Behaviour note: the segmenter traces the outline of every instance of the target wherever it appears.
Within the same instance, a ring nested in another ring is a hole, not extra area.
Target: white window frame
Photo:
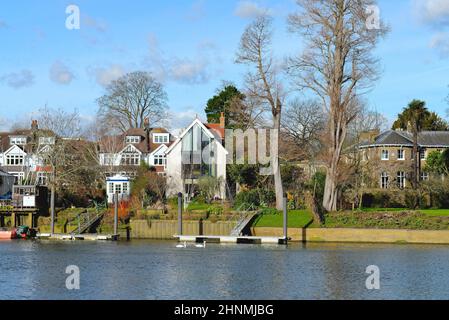
[[[381,160],[384,161],[388,161],[389,159],[389,154],[390,156],[389,150],[387,150],[383,149],[381,152]],[[386,157],[383,156],[387,155],[386,156]]]
[[[421,181],[428,181],[430,177],[429,178],[429,173],[424,171],[422,171],[420,175]]]
[[[397,180],[396,178],[398,188],[403,189],[405,188],[406,181],[406,177],[405,172],[401,171],[400,170],[397,174]]]
[[[154,162],[153,160],[154,166],[164,166],[164,167],[166,166],[166,162],[167,162],[166,156],[162,155],[154,155]]]
[[[42,145],[54,145],[55,143],[55,137],[39,137],[39,144]]]
[[[133,144],[137,144],[141,142],[141,137],[139,136],[126,136],[126,143]]]
[[[137,153],[122,153],[121,158],[121,163],[122,165],[139,166],[141,162],[141,154]]]
[[[387,172],[382,172],[381,175],[381,179],[380,183],[381,189],[388,189],[389,185],[389,176]]]
[[[165,144],[169,143],[169,134],[155,134],[157,133],[153,134],[153,143],[158,144]]]
[[[404,149],[398,149],[397,158],[400,161],[405,161],[406,155],[406,153]],[[400,157],[400,154],[402,154],[402,157]]]
[[[25,178],[25,172],[9,172],[9,174],[13,175],[16,179],[15,183],[16,185],[20,185]]]
[[[25,156],[22,154],[9,154],[5,155],[5,165],[8,166],[24,166],[25,164]]]
[[[419,154],[420,160],[426,160],[427,158],[427,150],[425,149],[421,150],[420,149]]]
[[[10,137],[10,144],[13,145],[26,145],[27,141],[27,138],[25,137]]]

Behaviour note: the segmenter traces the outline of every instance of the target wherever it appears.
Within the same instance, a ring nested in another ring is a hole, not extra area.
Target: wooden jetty
[[[41,234],[37,234],[36,238],[39,239],[46,240],[69,241],[77,241],[79,240],[84,241],[82,240],[89,241],[116,241],[120,238],[118,234],[114,235],[110,234],[105,235],[97,234],[59,234],[39,233]]]
[[[175,235],[174,238],[181,242],[190,242],[201,243],[205,242],[210,243],[218,243],[249,244],[287,244],[288,239],[284,237],[266,237],[244,236],[206,236],[202,235],[198,236],[180,235]]]

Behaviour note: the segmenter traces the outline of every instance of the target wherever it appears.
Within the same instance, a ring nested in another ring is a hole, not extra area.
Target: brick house
[[[412,153],[413,149],[413,136],[411,132],[399,130],[391,130],[381,133],[374,131],[364,133],[361,137],[361,142],[358,146],[358,149],[361,154],[362,161],[370,161],[374,163],[373,170],[374,180],[378,179],[378,186],[382,189],[388,189],[392,187],[403,189],[411,186],[410,180],[413,169],[413,157]],[[425,170],[426,160],[429,154],[436,151],[442,152],[449,147],[449,132],[441,131],[422,131],[418,137],[419,163],[420,180],[429,180],[429,175]]]

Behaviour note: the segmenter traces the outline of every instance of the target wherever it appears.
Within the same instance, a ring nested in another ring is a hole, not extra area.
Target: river
[[[207,299],[380,299],[449,299],[449,246],[329,244],[295,244],[287,246],[229,245],[210,244],[204,249],[191,245],[184,249],[176,248],[176,242],[153,241],[83,242],[1,241],[0,246],[0,299],[175,299],[184,300]],[[66,289],[66,268],[70,265],[76,265],[80,271],[80,290],[70,290]],[[368,290],[364,284],[367,278],[366,267],[376,265],[380,270],[380,290]]]

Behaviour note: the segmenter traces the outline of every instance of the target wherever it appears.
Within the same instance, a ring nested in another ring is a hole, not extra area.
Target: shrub
[[[277,209],[273,208],[264,208],[261,210],[261,214],[264,215],[276,215],[280,212]]]

